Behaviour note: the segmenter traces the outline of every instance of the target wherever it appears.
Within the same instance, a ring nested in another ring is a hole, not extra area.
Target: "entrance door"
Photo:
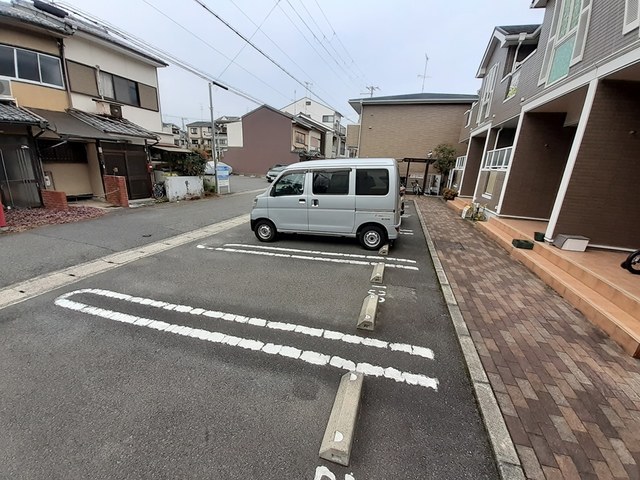
[[[147,157],[144,147],[135,145],[123,145],[103,144],[103,153],[104,157],[106,174],[111,175],[125,176],[127,181],[128,197],[133,200],[138,199],[147,198],[151,197],[152,189],[151,177],[147,169]]]
[[[2,197],[2,204],[14,207],[28,208],[41,206],[41,202],[35,170],[27,137],[1,137],[0,142],[0,193]]]

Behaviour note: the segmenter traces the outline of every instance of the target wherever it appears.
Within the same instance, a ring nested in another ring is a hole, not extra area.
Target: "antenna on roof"
[[[369,91],[370,97],[370,99],[373,95],[374,90],[380,90],[380,88],[376,86],[366,86],[365,89],[367,89]],[[365,93],[360,93],[363,94]]]
[[[424,93],[425,78],[429,78],[431,77],[426,75],[429,58],[427,54],[425,52],[425,62],[424,71],[422,75],[418,75],[418,78],[422,78],[422,85],[421,92]]]

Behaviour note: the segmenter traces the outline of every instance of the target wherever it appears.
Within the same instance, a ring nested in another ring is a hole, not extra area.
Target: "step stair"
[[[636,358],[640,358],[640,298],[629,292],[618,288],[608,280],[585,267],[569,260],[561,255],[558,248],[542,242],[536,242],[527,234],[496,218],[492,218],[487,222],[476,222],[475,226],[495,241],[513,257],[525,265],[584,315],[590,321],[604,331],[627,352]],[[534,241],[534,250],[517,249],[511,243],[516,238]]]

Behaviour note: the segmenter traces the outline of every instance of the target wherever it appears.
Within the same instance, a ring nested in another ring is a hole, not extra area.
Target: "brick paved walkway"
[[[627,356],[619,347],[531,272],[515,260],[467,221],[463,220],[439,198],[419,197],[416,202],[422,213],[492,386],[527,477],[531,479],[640,479],[640,361]]]

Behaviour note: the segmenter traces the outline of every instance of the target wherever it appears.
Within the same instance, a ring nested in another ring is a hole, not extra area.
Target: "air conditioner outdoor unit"
[[[121,119],[122,117],[122,107],[119,105],[110,104],[110,114],[112,117]]]
[[[11,85],[11,81],[8,79],[4,78],[0,78],[0,100],[14,100],[12,93]]]

